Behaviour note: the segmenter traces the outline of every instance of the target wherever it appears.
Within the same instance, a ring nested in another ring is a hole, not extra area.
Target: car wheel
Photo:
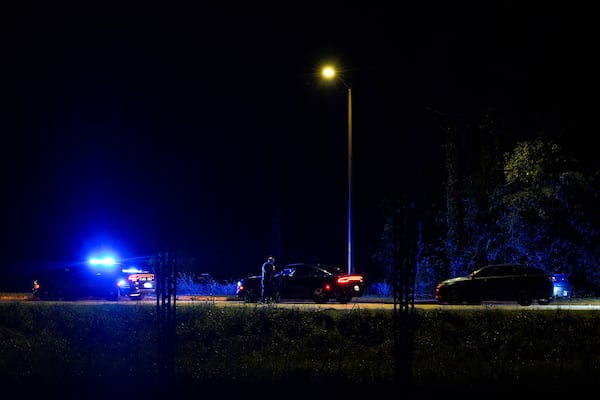
[[[326,303],[329,299],[329,297],[327,293],[324,288],[318,287],[320,288],[316,288],[313,292],[313,298],[316,303]]]
[[[522,306],[527,306],[531,305],[533,300],[530,292],[526,290],[520,290],[518,294],[518,300],[517,298],[518,303]]]
[[[447,302],[450,304],[459,304],[463,302],[463,297],[461,292],[460,289],[456,288],[450,288],[449,290],[448,288]]]
[[[347,303],[351,300],[351,296],[344,295],[340,295],[337,300],[339,304],[345,304]]]

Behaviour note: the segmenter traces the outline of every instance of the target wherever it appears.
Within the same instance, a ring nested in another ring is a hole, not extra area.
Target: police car
[[[133,300],[142,300],[146,294],[154,294],[156,285],[154,273],[143,269],[128,267],[109,258],[93,259],[85,263],[78,263],[59,268],[46,271],[41,271],[33,282],[32,294],[34,299],[41,300],[75,300],[91,298],[115,301],[124,296]]]

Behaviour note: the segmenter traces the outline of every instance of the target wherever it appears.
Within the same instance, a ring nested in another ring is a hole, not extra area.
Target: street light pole
[[[352,127],[352,93],[351,86],[344,80],[340,77],[337,77],[340,81],[347,89],[348,108],[347,113],[348,121],[347,119],[348,161],[348,170],[347,213],[347,236],[347,274],[354,274],[353,246],[352,201],[352,162],[353,150],[352,146],[353,142]],[[331,79],[336,76],[336,72],[334,68],[330,66],[325,66],[322,71],[322,75],[327,79]]]
[[[354,270],[353,255],[353,250],[352,207],[352,157],[353,153],[352,144],[352,93],[350,85],[346,85],[348,90],[348,121],[347,125],[348,131],[348,218],[347,216],[348,224],[348,274],[352,274]]]

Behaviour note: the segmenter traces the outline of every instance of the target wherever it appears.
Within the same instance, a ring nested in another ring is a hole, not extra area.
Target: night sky
[[[439,115],[477,121],[489,105],[506,111],[528,131],[536,119],[554,127],[584,157],[594,158],[589,144],[593,100],[597,69],[591,11],[571,6],[566,9],[544,3],[509,2],[478,4],[447,2],[387,2],[389,6],[297,2],[261,6],[251,2],[213,6],[195,3],[122,3],[112,8],[108,3],[54,3],[8,7],[2,29],[2,149],[3,214],[2,271],[47,263],[63,263],[84,259],[98,248],[111,248],[124,258],[150,255],[174,245],[181,254],[197,256],[199,272],[208,271],[224,279],[256,272],[269,254],[277,255],[279,263],[306,261],[345,265],[347,245],[347,88],[325,83],[318,74],[323,63],[333,62],[343,71],[343,79],[353,87],[353,197],[356,270],[365,274],[384,221],[377,200],[382,194],[406,191],[425,199],[443,196],[445,135]]]

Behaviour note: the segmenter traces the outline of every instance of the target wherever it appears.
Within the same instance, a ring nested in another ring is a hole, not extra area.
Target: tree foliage
[[[511,254],[519,255],[517,260],[541,267],[551,272],[561,272],[569,274],[576,285],[582,290],[597,291],[600,284],[598,269],[598,219],[590,199],[598,198],[598,190],[593,176],[588,176],[581,171],[576,160],[567,155],[560,145],[551,140],[540,137],[533,140],[518,143],[512,152],[505,155],[504,171],[506,182],[500,189],[502,209],[497,224],[504,240],[503,247]]]
[[[600,246],[598,246],[600,219],[596,205],[598,198],[598,171],[587,171],[577,159],[568,154],[558,142],[542,134],[511,144],[502,143],[502,136],[487,114],[476,135],[472,131],[465,135],[475,139],[480,149],[476,163],[470,153],[465,163],[465,152],[461,152],[459,127],[449,127],[446,165],[448,178],[444,200],[431,212],[421,215],[422,231],[417,260],[416,295],[432,295],[436,281],[465,274],[486,264],[513,262],[527,263],[553,273],[567,273],[579,294],[599,295],[600,291]],[[373,259],[389,268],[393,263],[389,248],[390,233],[393,228],[389,219],[381,237],[382,246]],[[502,152],[502,144],[507,149]]]

